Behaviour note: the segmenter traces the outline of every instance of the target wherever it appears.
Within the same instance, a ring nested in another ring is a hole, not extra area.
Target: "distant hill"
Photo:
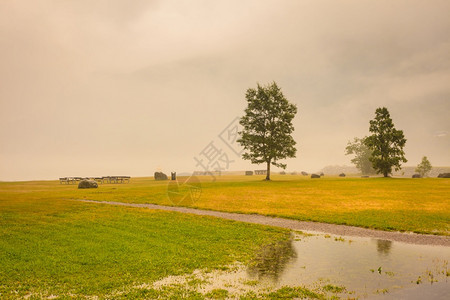
[[[335,176],[339,175],[340,173],[344,173],[347,175],[361,175],[360,171],[354,166],[340,165],[330,165],[311,173],[311,170],[302,170],[310,174],[312,173],[316,173],[318,174],[322,172],[326,175]],[[392,173],[394,177],[406,177],[410,178],[415,172],[416,167],[410,166],[405,166],[400,171]],[[450,173],[450,167],[433,167],[432,171],[430,172],[429,177],[437,177],[439,173]],[[221,174],[222,176],[229,175],[245,175],[245,170],[239,171],[222,171]],[[301,175],[301,171],[294,171],[290,170],[284,172],[287,174],[296,174]],[[189,176],[193,175],[193,173],[183,172],[176,175],[181,176]],[[198,171],[194,174],[197,176],[201,176],[203,172]],[[283,171],[272,171],[274,175]],[[255,169],[250,169],[247,171],[255,171]],[[371,175],[374,176],[383,176],[378,174],[379,175]],[[215,174],[216,176],[220,176],[219,174]]]
[[[416,174],[415,169],[417,167],[409,166],[405,166],[399,171],[393,173],[394,176],[405,177],[412,177],[413,174]],[[436,177],[441,173],[450,173],[450,167],[433,167],[431,171],[428,176],[429,177]]]
[[[350,174],[360,174],[360,171],[356,167],[348,166],[344,166],[335,165],[331,166],[327,166],[323,168],[320,172],[322,172],[326,175],[337,175],[341,173]],[[415,170],[416,166],[405,166],[399,171],[393,173],[393,176],[398,177],[403,177],[408,178],[412,177],[412,175],[416,173]],[[433,167],[431,171],[428,176],[431,177],[437,177],[441,173],[450,173],[450,167]]]
[[[322,172],[326,175],[338,175],[342,173],[349,174],[359,174],[360,172],[357,168],[353,166],[339,165],[330,165],[332,166],[327,166],[320,170],[318,173]]]

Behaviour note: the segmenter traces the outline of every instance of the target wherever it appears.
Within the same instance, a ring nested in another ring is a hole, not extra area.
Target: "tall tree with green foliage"
[[[371,120],[369,130],[372,134],[365,139],[366,146],[370,148],[372,152],[370,159],[373,167],[377,172],[382,174],[387,177],[391,174],[393,168],[397,171],[401,169],[401,162],[407,162],[403,149],[406,143],[406,140],[402,130],[396,130],[387,108],[383,107],[384,108],[377,108],[375,112],[375,118]]]
[[[421,177],[423,177],[427,176],[430,171],[432,170],[432,166],[430,162],[425,155],[422,159],[421,163],[418,164],[416,170],[415,168],[415,172],[419,173]]]
[[[350,160],[362,174],[365,175],[375,174],[376,173],[372,166],[370,159],[372,152],[369,147],[365,146],[365,139],[368,137],[360,138],[355,137],[353,142],[348,142],[346,149],[346,155],[356,155]]]
[[[270,84],[265,86],[257,85],[257,89],[249,88],[246,93],[247,107],[245,110],[245,115],[239,120],[244,129],[238,133],[242,136],[237,140],[244,149],[243,158],[257,164],[266,163],[267,169],[266,180],[270,180],[270,167],[273,165],[285,169],[287,164],[280,163],[278,160],[295,157],[296,153],[295,142],[291,134],[294,130],[292,122],[297,112],[297,107],[286,99],[281,90],[275,82]]]

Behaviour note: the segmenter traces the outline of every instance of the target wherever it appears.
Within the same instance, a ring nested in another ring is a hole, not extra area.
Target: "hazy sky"
[[[387,106],[397,129],[403,130],[407,140],[406,149],[407,165],[416,166],[425,154],[434,166],[449,166],[450,132],[450,1],[397,0],[311,1],[258,0],[188,1],[79,1],[25,1],[1,0],[0,8],[0,180],[53,179],[64,176],[127,175],[136,176],[152,175],[155,170],[186,172],[201,169],[194,160],[211,142],[231,159],[228,170],[260,169],[236,156],[218,137],[228,124],[242,114],[246,105],[245,93],[248,88],[276,81],[288,99],[298,106],[294,136],[298,144],[297,158],[286,160],[289,170],[316,171],[327,165],[350,165],[350,157],[343,155],[348,140],[368,134],[369,123],[377,107]]]

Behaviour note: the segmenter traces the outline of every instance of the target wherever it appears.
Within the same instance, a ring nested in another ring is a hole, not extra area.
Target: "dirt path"
[[[337,235],[365,237],[370,237],[378,239],[390,240],[407,243],[427,245],[438,245],[450,247],[450,237],[410,233],[394,232],[383,231],[363,228],[343,225],[339,225],[315,222],[307,222],[280,218],[265,216],[222,212],[180,207],[164,206],[152,204],[139,204],[133,203],[113,202],[86,200],[74,200],[85,202],[102,204],[145,208],[201,215],[210,216],[226,219],[244,222],[280,227],[293,230],[310,231],[326,233]]]

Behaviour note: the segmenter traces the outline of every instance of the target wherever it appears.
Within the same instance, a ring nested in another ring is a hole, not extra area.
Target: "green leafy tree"
[[[346,149],[346,155],[355,155],[351,161],[362,174],[365,175],[375,174],[376,173],[372,166],[370,159],[372,152],[369,147],[366,146],[365,139],[368,137],[360,138],[355,137],[353,142],[348,142]]]
[[[387,177],[391,174],[393,168],[397,171],[401,169],[401,163],[408,160],[405,158],[403,149],[406,143],[406,140],[402,130],[396,130],[387,108],[383,107],[384,108],[377,108],[375,112],[375,118],[371,120],[369,130],[372,134],[365,139],[366,146],[370,148],[372,152],[370,159],[373,167],[377,172],[382,174]]]
[[[279,160],[296,156],[295,141],[291,135],[294,130],[292,121],[297,112],[297,107],[286,99],[281,90],[274,81],[273,83],[265,86],[258,84],[256,89],[251,88],[247,90],[246,94],[247,106],[245,110],[245,115],[239,120],[244,129],[238,133],[242,136],[237,140],[244,149],[243,158],[257,164],[266,163],[267,169],[266,180],[270,180],[270,166],[273,165],[285,169],[287,164],[280,163]]]
[[[424,177],[427,176],[430,171],[432,170],[432,166],[430,162],[425,155],[422,159],[421,163],[418,164],[415,170],[415,172],[419,173],[422,176],[420,177]]]

